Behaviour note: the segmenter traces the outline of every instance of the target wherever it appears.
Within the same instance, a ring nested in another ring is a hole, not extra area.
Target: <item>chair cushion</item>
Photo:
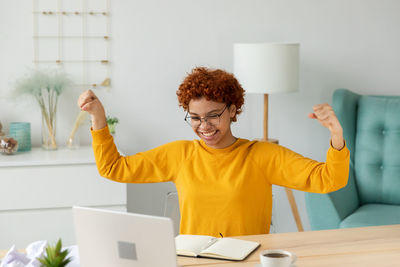
[[[357,187],[359,192],[359,199],[362,204],[380,203],[381,204],[400,204],[400,103],[400,97],[394,96],[361,96],[358,103],[358,108],[356,134],[356,139],[354,155],[354,167]]]
[[[377,204],[366,204],[357,209],[356,211],[344,219],[340,224],[340,228],[348,228],[357,227],[374,226],[395,224],[400,224],[400,206],[393,205]]]

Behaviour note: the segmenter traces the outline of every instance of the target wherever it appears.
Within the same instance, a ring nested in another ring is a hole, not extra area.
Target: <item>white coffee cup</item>
[[[260,258],[261,266],[264,267],[289,267],[294,264],[297,259],[297,256],[293,253],[284,250],[276,249],[273,249],[269,250],[265,250],[261,252],[260,253]]]

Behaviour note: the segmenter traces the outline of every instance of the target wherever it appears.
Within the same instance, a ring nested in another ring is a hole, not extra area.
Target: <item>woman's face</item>
[[[191,118],[192,128],[195,133],[204,141],[206,145],[212,148],[224,148],[232,144],[236,140],[233,136],[230,127],[231,119],[235,116],[236,108],[234,105],[228,106],[224,103],[206,100],[204,97],[197,99],[192,99],[189,103],[189,110],[188,114]]]

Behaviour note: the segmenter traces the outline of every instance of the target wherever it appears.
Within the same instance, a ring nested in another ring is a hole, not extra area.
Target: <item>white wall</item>
[[[186,73],[194,66],[203,65],[221,68],[232,71],[232,46],[234,42],[295,41],[301,43],[300,91],[296,93],[270,96],[270,136],[279,139],[280,143],[304,155],[319,160],[324,160],[329,140],[329,133],[314,121],[308,119],[307,114],[315,103],[331,102],[331,95],[334,89],[341,87],[368,94],[400,94],[400,54],[397,50],[400,46],[400,2],[396,0],[300,0],[296,1],[284,0],[265,1],[259,0],[149,0],[143,1],[113,0],[112,5],[112,88],[110,92],[98,91],[109,113],[120,118],[116,140],[121,151],[127,154],[136,153],[176,139],[190,139],[195,138],[190,129],[183,121],[184,112],[178,108],[175,92]],[[35,105],[12,104],[4,96],[12,87],[13,82],[32,61],[32,5],[30,0],[1,0],[0,5],[2,12],[0,19],[0,97],[0,121],[7,125],[11,121],[23,120],[32,122],[33,142],[38,146],[40,135],[40,114]],[[174,187],[170,185],[128,185],[129,210],[156,214],[161,214],[164,193]],[[234,135],[250,139],[262,137],[262,96],[248,95],[244,111],[234,129]],[[78,93],[74,91],[64,96],[60,104],[58,138],[62,144],[66,139],[76,114],[75,99]],[[296,230],[283,189],[276,189],[279,231],[292,231]],[[304,225],[309,229],[302,192],[295,192]],[[86,130],[80,133],[82,144],[89,144],[91,138]]]

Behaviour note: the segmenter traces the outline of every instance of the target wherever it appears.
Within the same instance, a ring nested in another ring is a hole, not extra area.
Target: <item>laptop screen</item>
[[[156,266],[173,267],[177,267],[176,253],[172,220],[169,218],[130,213],[82,207],[73,207],[73,213],[75,230],[75,234],[79,250],[80,260],[81,267],[111,267],[152,267]]]

